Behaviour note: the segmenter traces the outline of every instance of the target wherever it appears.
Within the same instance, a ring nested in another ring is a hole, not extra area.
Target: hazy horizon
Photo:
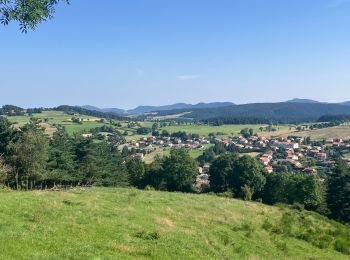
[[[22,105],[14,103],[0,103],[0,106],[7,105],[13,105],[18,106],[24,108],[37,108],[41,107],[46,108],[53,108],[61,105],[78,106],[82,107],[85,106],[92,106],[96,107],[100,109],[110,109],[114,108],[116,109],[131,110],[141,106],[154,106],[158,107],[163,106],[173,105],[181,103],[196,105],[200,103],[223,103],[230,102],[236,105],[252,104],[259,103],[277,103],[290,101],[293,99],[304,99],[316,101],[322,103],[336,104],[340,104],[345,102],[349,102],[350,100],[334,101],[318,100],[306,98],[291,98],[287,100],[272,101],[268,102],[266,102],[262,101],[258,102],[236,103],[238,102],[223,100],[225,101],[217,101],[201,102],[203,101],[195,102],[180,102],[182,101],[177,102],[160,104],[139,104],[135,106],[131,107],[127,107],[109,106],[102,106],[91,104],[84,103],[80,104],[65,104],[67,103],[58,104],[50,106],[34,105],[30,106]]]
[[[25,107],[52,107],[64,104],[75,105],[92,105],[104,108],[109,107],[128,109],[141,105],[167,105],[181,102],[195,104],[201,102],[232,102],[237,104],[285,101],[296,97],[328,102],[350,101],[350,70],[350,0],[295,0],[291,1],[269,0],[234,1],[230,0],[185,0],[171,1],[151,0],[115,1],[101,0],[98,5],[93,1],[72,1],[70,6],[60,5],[53,20],[40,24],[35,31],[21,34],[16,23],[0,27],[3,39],[0,43],[1,52],[0,75],[0,104],[12,104]]]

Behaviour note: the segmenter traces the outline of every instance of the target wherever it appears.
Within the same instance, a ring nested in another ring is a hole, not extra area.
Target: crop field
[[[117,188],[87,188],[62,191],[0,192],[0,245],[1,259],[174,259],[349,259],[346,238],[350,232],[349,228],[314,213],[264,205],[260,203],[248,202],[209,195],[200,195],[137,190]],[[298,238],[297,234],[305,234]],[[311,234],[308,230],[315,230]]]

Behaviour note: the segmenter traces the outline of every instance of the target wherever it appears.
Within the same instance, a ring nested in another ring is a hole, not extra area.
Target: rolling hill
[[[178,114],[186,112],[182,117],[188,119],[205,121],[208,120],[221,119],[225,122],[226,121],[237,119],[251,119],[255,121],[267,121],[265,122],[271,121],[283,123],[299,123],[304,122],[317,121],[321,116],[328,115],[350,115],[350,106],[338,104],[312,103],[283,102],[281,103],[260,103],[230,106],[207,109],[178,110],[164,111],[159,111],[157,115],[165,115]]]
[[[91,110],[108,113],[127,114],[140,114],[152,112],[157,111],[164,111],[180,109],[187,109],[185,110],[191,109],[212,108],[230,106],[234,105],[233,103],[229,102],[214,102],[210,103],[200,103],[193,105],[194,104],[178,103],[170,105],[160,106],[139,106],[133,109],[126,110],[115,108],[99,108],[94,106],[88,105],[82,106],[82,108],[86,109]]]
[[[57,192],[47,191],[17,192],[18,191],[0,192],[0,241],[1,259],[8,259],[349,259],[349,243],[347,239],[350,233],[349,227],[329,220],[315,213],[295,210],[284,207],[274,207],[252,202],[247,202],[210,195],[202,195],[173,193],[116,188],[83,188]]]
[[[115,108],[102,108],[102,109],[95,106],[87,105],[82,106],[80,107],[82,108],[93,111],[97,111],[105,113],[113,113],[122,115],[126,113],[127,112],[123,109]]]
[[[225,107],[234,105],[233,103],[229,102],[213,102],[211,103],[199,103],[194,105],[190,104],[182,103],[177,103],[172,105],[158,106],[140,106],[134,109],[130,110],[128,110],[128,113],[133,114],[140,114],[149,112],[160,111],[164,111],[180,109],[187,109],[185,110],[197,109],[214,108]]]
[[[310,99],[306,99],[294,98],[294,99],[286,101],[286,102],[291,103],[310,103],[308,104],[323,103],[315,100]]]

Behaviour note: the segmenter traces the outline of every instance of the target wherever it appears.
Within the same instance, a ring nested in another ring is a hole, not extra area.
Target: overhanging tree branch
[[[55,12],[55,7],[59,2],[63,2],[69,5],[69,0],[0,0],[0,23],[4,25],[8,25],[12,21],[18,21],[21,31],[25,33],[29,30],[34,30],[38,24],[49,19],[52,19]]]

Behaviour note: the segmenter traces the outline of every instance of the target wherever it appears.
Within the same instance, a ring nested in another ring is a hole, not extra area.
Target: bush
[[[269,219],[265,219],[264,223],[262,224],[262,228],[267,231],[272,229],[273,225],[267,220]]]
[[[251,201],[253,193],[252,194],[251,188],[247,185],[243,185],[245,186],[241,187],[241,191],[243,199],[246,201]]]
[[[153,186],[149,185],[147,185],[144,189],[144,190],[149,191],[155,191],[155,188]]]
[[[158,240],[160,237],[159,233],[154,231],[155,232],[151,232],[142,231],[138,232],[137,232],[135,236],[138,238],[140,238],[146,240]]]
[[[304,210],[304,205],[300,203],[295,202],[295,203],[292,204],[291,208],[296,210],[300,211]]]
[[[233,198],[234,196],[233,192],[229,191],[225,191],[227,192],[216,193],[216,194],[218,197]]]
[[[334,244],[334,248],[335,250],[344,254],[346,254],[350,255],[350,243],[344,239],[340,239],[336,240]]]
[[[0,184],[0,192],[7,192],[12,190],[8,187],[2,184]]]

